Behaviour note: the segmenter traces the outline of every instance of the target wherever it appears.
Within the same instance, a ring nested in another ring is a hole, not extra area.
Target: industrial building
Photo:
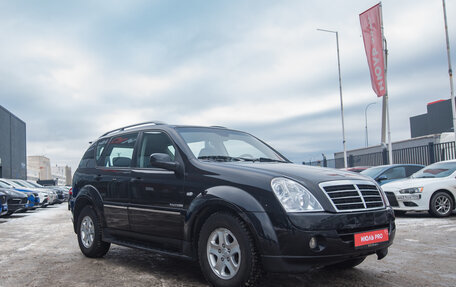
[[[41,181],[47,181],[49,185],[49,183],[53,181],[55,185],[71,185],[72,179],[71,167],[65,166],[51,165],[50,159],[45,156],[40,155],[38,156],[27,156],[27,171],[28,169],[27,178],[29,180],[40,182]]]
[[[452,159],[456,159],[456,148],[454,142],[451,101],[451,99],[435,101],[427,104],[427,113],[410,117],[410,127],[411,139],[401,140],[403,141],[392,142],[393,162],[398,163],[414,163],[427,165],[436,161]],[[347,161],[349,167],[365,165],[372,166],[388,163],[387,151],[387,147],[382,145],[376,145],[347,151]],[[334,155],[334,161],[329,166],[337,168],[344,168],[343,152],[336,152]]]
[[[0,105],[0,177],[5,178],[11,178],[26,179],[27,174],[26,155],[26,123],[6,109]]]
[[[414,138],[430,135],[453,131],[451,100],[449,99],[447,100],[441,100],[433,102],[427,104],[427,113],[411,117],[410,118],[410,125],[411,137]]]

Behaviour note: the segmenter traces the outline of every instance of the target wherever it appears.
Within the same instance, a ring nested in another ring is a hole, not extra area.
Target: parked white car
[[[383,185],[382,188],[387,195],[391,205],[396,213],[400,214],[409,211],[428,211],[433,215],[440,217],[450,216],[455,208],[456,188],[456,160],[449,160],[436,163],[430,165],[413,174],[410,178],[389,183]]]

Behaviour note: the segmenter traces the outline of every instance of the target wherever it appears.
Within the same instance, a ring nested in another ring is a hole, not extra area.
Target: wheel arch
[[[101,196],[96,188],[91,185],[86,185],[80,189],[77,196],[75,200],[73,212],[73,218],[74,220],[73,225],[75,233],[77,233],[79,215],[83,208],[88,205],[92,206],[96,213],[100,217],[103,227],[105,224],[103,209],[103,202]]]
[[[449,195],[453,202],[453,211],[456,207],[456,199],[454,194],[448,190],[441,188],[443,189],[439,189],[433,192],[430,198],[429,203],[429,207],[431,210],[432,198],[433,196],[439,192],[443,192]]]
[[[197,251],[197,244],[199,236],[199,231],[208,217],[217,212],[227,212],[241,219],[246,225],[253,238],[255,244],[261,254],[277,244],[278,240],[269,217],[260,204],[254,197],[245,191],[235,187],[227,186],[219,186],[208,189],[193,200],[189,207],[184,228],[184,235],[185,241],[189,242],[188,250],[183,251],[196,257]]]

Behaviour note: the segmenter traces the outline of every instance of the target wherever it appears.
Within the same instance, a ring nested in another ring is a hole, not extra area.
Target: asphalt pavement
[[[0,286],[151,286],[207,286],[197,263],[189,261],[157,255],[149,252],[113,245],[105,258],[97,259],[86,258],[79,250],[76,236],[72,228],[71,215],[65,203],[21,214],[14,214],[9,218],[0,218]],[[266,275],[261,286],[456,286],[456,215],[444,219],[431,217],[426,213],[415,213],[396,218],[397,232],[395,241],[390,249],[387,257],[378,261],[375,255],[369,257],[359,266],[348,271],[322,269],[303,274],[294,275],[282,274],[270,274]]]

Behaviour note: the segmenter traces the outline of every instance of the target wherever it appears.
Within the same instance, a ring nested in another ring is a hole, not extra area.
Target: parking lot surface
[[[66,208],[66,203],[21,214],[14,214],[9,218],[0,218],[0,286],[159,286],[207,286],[197,263],[174,258],[160,256],[152,253],[113,245],[107,255],[101,259],[90,259],[83,256],[78,247],[76,236],[72,229],[71,214]],[[397,232],[395,241],[386,258],[378,262],[375,255],[367,258],[365,262],[353,269],[345,271],[324,269],[296,275],[278,274],[269,274],[265,277],[261,286],[455,286],[456,282],[456,215],[442,219],[430,217],[427,213],[417,213],[396,218]]]

